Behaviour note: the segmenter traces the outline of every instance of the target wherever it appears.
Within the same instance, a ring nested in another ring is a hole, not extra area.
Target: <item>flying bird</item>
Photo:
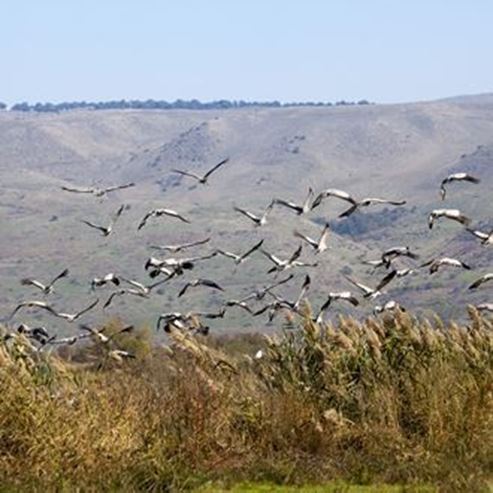
[[[486,311],[493,312],[493,303],[482,303],[475,306],[475,308],[479,311]]]
[[[235,264],[239,265],[245,261],[248,257],[262,246],[264,240],[261,240],[248,250],[242,254],[239,255],[225,250],[217,249],[217,253],[234,260]]]
[[[329,225],[327,222],[324,227],[318,240],[315,240],[310,237],[304,235],[295,230],[294,232],[294,236],[300,238],[306,242],[312,247],[314,248],[316,254],[324,252],[328,248],[327,243],[327,239],[329,232]]]
[[[254,222],[255,226],[260,227],[266,225],[268,216],[272,210],[274,205],[274,201],[272,201],[266,208],[261,216],[258,216],[244,209],[234,206],[234,210],[242,214]]]
[[[382,288],[384,287],[396,277],[397,272],[398,271],[394,270],[389,273],[379,282],[375,288],[369,287],[355,280],[348,276],[345,276],[347,280],[360,289],[363,293],[363,297],[373,299],[381,295],[382,293]]]
[[[224,289],[215,282],[207,279],[197,279],[186,283],[179,293],[178,296],[179,297],[183,296],[187,291],[189,288],[194,287],[203,286],[222,291],[224,291]]]
[[[9,320],[13,318],[16,313],[20,310],[27,307],[34,307],[46,310],[55,316],[59,318],[63,318],[69,322],[73,322],[92,309],[99,303],[99,299],[96,300],[86,307],[80,311],[73,314],[70,314],[56,311],[53,307],[45,302],[41,301],[26,301],[19,303],[10,316]]]
[[[471,220],[457,209],[436,209],[429,214],[428,221],[429,228],[432,229],[435,221],[439,218],[443,217],[452,220],[456,221],[462,224],[467,226],[470,224]]]
[[[276,271],[281,272],[294,266],[296,261],[300,256],[302,252],[302,246],[301,244],[288,260],[282,260],[278,258],[278,257],[274,255],[269,253],[262,249],[260,251],[275,264],[268,272],[269,273]]]
[[[252,293],[245,297],[239,300],[241,302],[245,302],[251,299],[255,299],[255,300],[259,301],[263,300],[266,295],[273,289],[290,281],[294,276],[294,274],[290,274],[290,275],[283,279],[272,284],[256,290]]]
[[[206,172],[203,176],[198,175],[194,173],[177,169],[173,169],[172,172],[185,176],[191,177],[198,181],[201,184],[206,184],[211,174],[213,173],[229,161],[229,157],[221,161],[213,167]]]
[[[50,283],[46,285],[36,280],[27,278],[22,279],[21,282],[22,285],[30,285],[34,286],[42,291],[45,295],[52,294],[54,285],[59,279],[66,277],[69,273],[69,269],[65,269],[53,279]]]
[[[311,207],[310,202],[313,196],[313,191],[311,187],[309,187],[307,196],[304,201],[301,205],[295,203],[291,201],[287,201],[282,199],[274,199],[273,203],[276,205],[281,205],[295,211],[297,215],[301,215],[310,211]]]
[[[113,285],[118,286],[120,285],[120,278],[116,275],[113,273],[108,273],[108,274],[101,278],[94,278],[91,282],[91,290],[95,290],[96,287],[101,287],[106,285],[109,283],[115,284]]]
[[[311,285],[311,279],[309,275],[306,275],[299,294],[295,301],[290,301],[283,298],[279,296],[274,293],[270,292],[268,293],[282,306],[288,308],[298,314],[301,302],[304,298]]]
[[[344,191],[336,189],[327,189],[319,194],[315,199],[312,204],[311,208],[312,210],[319,206],[324,198],[334,197],[339,199],[350,203],[353,205],[357,204],[356,200],[348,193]]]
[[[393,300],[389,300],[391,301],[387,301],[384,305],[377,305],[375,306],[373,311],[374,315],[375,315],[388,311],[393,311],[400,310],[404,312],[406,311],[400,304]]]
[[[478,279],[469,286],[470,291],[471,290],[476,289],[485,283],[490,281],[493,280],[493,273],[487,273]]]
[[[479,239],[483,245],[493,245],[493,230],[492,230],[488,233],[481,232],[481,231],[468,228],[466,228],[468,232],[469,232]]]
[[[181,244],[173,245],[150,245],[150,248],[162,251],[167,251],[173,253],[177,253],[183,250],[208,243],[210,240],[210,238],[206,238],[198,241]]]
[[[465,270],[469,270],[472,268],[464,262],[453,258],[443,257],[442,258],[432,259],[424,263],[419,267],[425,267],[429,266],[429,270],[430,274],[436,273],[442,266],[446,266],[467,269]]]
[[[118,190],[129,188],[135,186],[135,183],[128,183],[128,184],[106,187],[108,188],[94,188],[96,187],[82,188],[62,186],[61,189],[65,191],[76,193],[87,194],[91,194],[97,197],[102,197],[111,192]]]
[[[110,235],[116,222],[121,215],[125,208],[125,205],[121,205],[119,209],[117,211],[112,218],[110,223],[107,227],[101,226],[86,220],[81,220],[83,223],[91,227],[100,231],[103,237],[104,236],[105,237]]]
[[[154,209],[148,212],[143,218],[140,222],[137,229],[139,230],[143,228],[147,222],[149,218],[154,217],[168,216],[174,218],[181,220],[181,221],[189,224],[192,222],[186,218],[175,211],[170,209],[162,208]]]
[[[441,199],[444,200],[446,196],[447,191],[445,187],[446,184],[456,181],[463,181],[476,184],[480,183],[480,179],[474,177],[464,172],[460,172],[451,174],[441,181],[440,190]]]
[[[389,268],[393,259],[402,256],[408,257],[416,261],[419,257],[419,255],[411,251],[410,246],[399,246],[393,247],[388,249],[382,253],[381,259],[385,266]]]
[[[377,198],[365,198],[360,201],[358,201],[338,216],[341,217],[348,217],[358,210],[359,208],[363,207],[367,207],[371,205],[384,204],[392,205],[397,206],[401,206],[406,204],[406,200],[392,200]]]
[[[318,324],[322,323],[323,319],[323,315],[325,311],[329,308],[333,301],[342,300],[340,301],[345,301],[349,303],[354,306],[358,306],[359,302],[357,298],[349,291],[344,291],[340,292],[330,292],[326,301],[320,308],[318,313],[316,317],[314,317],[313,321]]]

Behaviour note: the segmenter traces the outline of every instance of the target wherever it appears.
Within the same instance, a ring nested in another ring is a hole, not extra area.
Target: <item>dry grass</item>
[[[343,318],[334,326],[319,327],[306,319],[299,327],[288,321],[281,337],[262,340],[265,356],[258,361],[238,351],[239,341],[208,340],[172,332],[170,348],[152,348],[145,332],[119,341],[139,354],[137,361],[110,363],[99,346],[57,356],[33,353],[26,339],[16,338],[0,345],[0,482],[5,489],[43,489],[72,490],[77,486],[86,491],[123,490],[172,491],[195,488],[207,481],[235,479],[291,484],[318,483],[335,479],[360,483],[433,484],[445,491],[482,491],[493,474],[493,325],[471,309],[468,327],[414,320],[408,313],[362,323]],[[248,348],[255,344],[255,337],[245,338]]]

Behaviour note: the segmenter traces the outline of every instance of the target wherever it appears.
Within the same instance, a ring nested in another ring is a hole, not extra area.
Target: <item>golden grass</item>
[[[360,322],[342,317],[336,325],[317,326],[307,317],[298,327],[290,320],[277,338],[244,337],[249,356],[240,351],[242,339],[210,339],[172,332],[169,348],[152,347],[144,330],[136,336],[122,336],[118,342],[138,353],[137,361],[109,362],[102,347],[65,350],[62,356],[35,353],[23,337],[0,343],[0,481],[4,489],[53,489],[71,491],[77,486],[85,491],[124,490],[170,491],[192,489],[210,481],[260,481],[294,485],[342,480],[360,484],[379,483],[438,486],[442,491],[486,491],[487,480],[493,476],[493,324],[471,309],[468,326],[416,320],[406,313]],[[265,356],[257,361],[252,357],[259,343]]]

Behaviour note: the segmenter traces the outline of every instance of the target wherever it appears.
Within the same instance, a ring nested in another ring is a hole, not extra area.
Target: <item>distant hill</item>
[[[263,237],[265,249],[288,255],[300,244],[292,235],[294,228],[313,237],[327,219],[332,226],[331,249],[319,257],[320,267],[311,273],[314,286],[309,298],[317,307],[328,291],[350,288],[341,273],[350,273],[370,285],[379,277],[360,262],[376,257],[383,248],[404,244],[418,251],[424,261],[436,255],[458,256],[476,268],[475,272],[448,271],[431,276],[420,274],[397,281],[388,294],[408,307],[460,317],[466,302],[490,301],[487,287],[476,294],[466,291],[467,283],[491,266],[492,249],[484,248],[458,225],[442,223],[429,232],[426,213],[439,206],[458,207],[477,219],[474,224],[486,229],[493,227],[493,100],[491,95],[412,104],[274,108],[250,107],[221,110],[109,110],[102,112],[86,110],[58,113],[0,112],[0,274],[0,311],[9,310],[16,301],[39,295],[18,283],[21,277],[49,278],[63,266],[69,266],[73,275],[53,299],[58,306],[77,309],[95,296],[89,292],[89,279],[113,270],[144,281],[143,263],[153,252],[148,244],[190,240],[213,235],[212,245],[239,251]],[[344,205],[332,199],[301,219],[285,210],[275,208],[269,225],[258,230],[233,211],[234,203],[258,212],[275,197],[301,201],[310,185],[317,191],[330,187],[344,189],[358,197],[377,196],[408,200],[407,206],[396,209],[375,206],[346,220],[336,220]],[[196,308],[211,309],[218,306],[223,296],[198,290],[178,302],[175,295],[185,280],[179,280],[163,287],[161,294],[149,300],[119,300],[107,311],[135,321],[153,323],[158,312]],[[239,297],[267,279],[268,261],[260,256],[237,268],[218,258],[193,273],[224,281],[228,297]],[[60,185],[114,184],[134,180],[137,186],[102,200],[61,192]],[[151,208],[161,206],[174,208],[193,218],[190,226],[167,220],[155,220],[137,234],[136,223]],[[483,179],[480,185],[451,185],[446,203],[441,202],[437,191],[441,178],[458,169],[475,173]],[[228,155],[231,161],[203,187],[169,172],[174,167],[200,172]],[[130,206],[115,228],[115,234],[105,239],[81,223],[80,218],[104,223],[122,202]],[[231,317],[219,323],[225,328],[261,328],[265,322],[231,311]],[[298,279],[285,295],[294,296],[304,272],[296,272]],[[369,304],[350,313],[364,315],[372,312]],[[306,247],[302,257],[313,261],[313,255]],[[105,291],[96,294],[103,299],[109,294]],[[60,323],[60,331],[70,330]]]

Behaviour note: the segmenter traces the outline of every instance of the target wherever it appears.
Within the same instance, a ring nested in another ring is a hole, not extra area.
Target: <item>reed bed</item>
[[[287,318],[278,336],[203,337],[171,331],[167,346],[152,345],[148,330],[117,338],[119,345],[136,353],[135,361],[111,362],[100,345],[66,348],[56,353],[36,352],[28,340],[20,335],[0,343],[0,480],[3,490],[109,491],[190,491],[209,481],[261,481],[295,485],[340,480],[361,484],[382,483],[435,486],[442,491],[487,491],[487,482],[493,475],[493,323],[470,307],[468,324],[445,323],[439,319],[419,320],[404,312],[363,321],[340,317],[336,324],[315,325],[308,314],[300,323]],[[109,322],[109,331],[118,329],[119,322]]]

